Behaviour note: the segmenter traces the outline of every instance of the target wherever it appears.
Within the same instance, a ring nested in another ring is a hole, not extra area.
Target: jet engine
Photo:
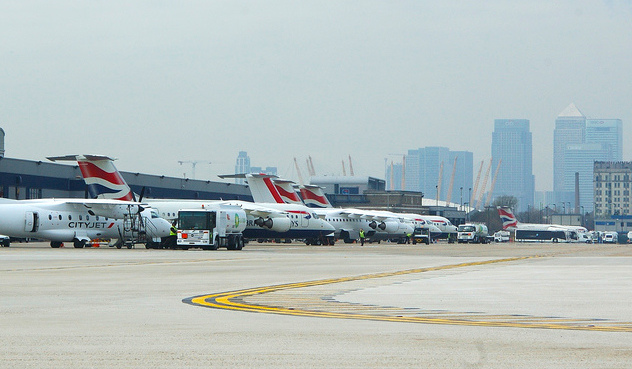
[[[381,222],[378,226],[379,229],[388,233],[394,233],[398,231],[399,227],[399,226],[398,222],[394,221],[390,221],[386,220],[388,221]]]
[[[284,217],[271,218],[269,217],[265,219],[261,218],[256,219],[254,222],[258,226],[267,228],[273,231],[280,232],[287,232],[291,226],[291,222],[289,218],[282,218]]]

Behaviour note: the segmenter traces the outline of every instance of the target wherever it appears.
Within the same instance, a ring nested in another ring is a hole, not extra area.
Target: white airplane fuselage
[[[124,227],[123,220],[96,215],[76,204],[66,204],[63,200],[49,199],[47,200],[24,200],[0,203],[0,234],[18,238],[39,238],[59,242],[70,242],[74,240],[81,240],[85,241],[97,238],[119,238]],[[165,237],[169,235],[169,223],[147,209],[141,214],[148,225],[147,230],[148,236],[154,238]]]

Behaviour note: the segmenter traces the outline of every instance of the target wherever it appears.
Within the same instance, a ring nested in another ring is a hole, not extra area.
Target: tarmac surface
[[[46,243],[12,244],[10,248],[0,248],[0,368],[45,368],[78,367],[87,368],[278,367],[377,368],[389,367],[472,368],[631,368],[632,361],[632,245],[611,245],[516,243],[481,245],[446,244],[418,245],[373,244],[365,245],[306,246],[299,244],[248,244],[242,251],[162,250],[100,248],[80,249],[51,249]]]

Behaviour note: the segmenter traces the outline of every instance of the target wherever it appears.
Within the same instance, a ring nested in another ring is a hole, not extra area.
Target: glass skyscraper
[[[553,188],[556,195],[556,202],[573,201],[574,186],[568,187],[563,180],[566,175],[565,154],[568,145],[573,145],[585,143],[585,136],[586,118],[577,108],[572,102],[566,109],[559,114],[555,122],[554,138],[553,179],[554,179]]]
[[[556,119],[554,135],[554,183],[555,203],[564,205],[565,211],[577,211],[581,205],[586,213],[592,211],[594,199],[593,188],[593,170],[595,161],[622,161],[622,121],[618,119],[588,119],[578,110],[574,104],[570,104]],[[575,203],[575,173],[579,173],[579,204]]]
[[[445,147],[427,147],[414,150],[409,150],[405,160],[404,190],[424,192],[424,198],[437,199],[437,195],[441,201],[447,200],[447,196],[452,175],[454,171],[454,180],[450,197],[451,203],[459,203],[461,198],[461,188],[463,188],[467,197],[468,189],[472,187],[473,167],[473,153],[468,151],[451,151]],[[441,163],[443,163],[443,168],[441,184],[439,183]],[[455,160],[456,158],[456,169],[453,171]],[[440,193],[436,194],[439,189]]]
[[[529,130],[530,122],[525,119],[496,119],[494,123],[494,131],[492,135],[492,176],[500,161],[498,174],[492,196],[515,196],[518,200],[518,211],[526,211],[529,206],[533,206],[534,198],[534,178],[532,164],[532,135]]]
[[[235,170],[235,174],[242,174],[251,173],[250,159],[246,151],[240,151],[236,159]],[[241,178],[235,178],[235,184],[245,184],[245,179]]]

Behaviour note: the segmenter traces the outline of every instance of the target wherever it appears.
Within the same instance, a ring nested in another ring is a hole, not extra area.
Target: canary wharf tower
[[[585,142],[586,122],[586,118],[572,102],[568,107],[563,110],[558,116],[555,122],[554,139],[553,176],[554,181],[553,186],[556,202],[574,202],[574,189],[572,184],[565,183],[565,174],[567,171],[566,155],[568,146],[582,144]]]

